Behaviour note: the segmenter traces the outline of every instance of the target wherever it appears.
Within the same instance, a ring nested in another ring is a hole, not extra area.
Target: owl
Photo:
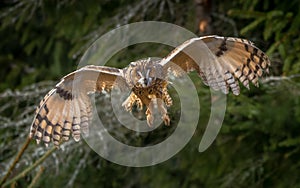
[[[46,146],[51,142],[58,147],[62,141],[68,141],[71,134],[75,141],[80,141],[80,133],[88,133],[90,123],[92,116],[92,106],[88,93],[108,91],[116,87],[128,87],[132,91],[122,105],[127,111],[131,111],[134,105],[139,109],[146,108],[145,113],[148,125],[152,127],[154,116],[154,110],[158,110],[165,125],[171,124],[167,110],[172,104],[172,99],[168,92],[168,78],[172,75],[179,80],[181,76],[192,71],[196,71],[204,84],[210,87],[214,90],[219,90],[226,94],[230,91],[235,95],[239,95],[240,91],[239,82],[249,89],[250,82],[258,87],[258,78],[269,71],[270,61],[266,54],[256,47],[253,43],[248,40],[238,38],[224,37],[214,35],[190,39],[177,47],[169,54],[165,57],[159,60],[149,58],[132,62],[126,67],[122,69],[104,66],[87,65],[63,77],[59,83],[43,98],[36,110],[29,137],[34,138],[39,144],[42,140]]]

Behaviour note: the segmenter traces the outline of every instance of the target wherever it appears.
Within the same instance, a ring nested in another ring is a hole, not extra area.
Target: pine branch
[[[44,169],[41,165],[40,168],[36,175],[35,175],[33,179],[28,187],[29,188],[35,187],[34,186],[41,175],[43,173]]]
[[[295,75],[285,76],[272,76],[268,77],[261,81],[264,83],[272,82],[273,81],[277,81],[290,80],[295,78],[299,78],[300,76],[300,74],[293,74]]]
[[[16,176],[10,180],[8,181],[4,184],[3,183],[3,187],[8,185],[14,182],[23,177],[29,172],[33,169],[37,167],[40,164],[51,154],[57,149],[54,145],[50,150],[49,150],[40,158],[33,164],[24,170]]]
[[[17,155],[15,159],[9,168],[7,172],[3,178],[0,183],[0,186],[2,186],[5,182],[13,170],[20,159],[28,146],[31,140],[31,138],[27,137],[26,141],[25,142],[20,150]]]

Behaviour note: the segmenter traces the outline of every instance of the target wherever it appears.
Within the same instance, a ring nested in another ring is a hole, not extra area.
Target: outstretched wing
[[[252,82],[256,86],[258,86],[258,78],[262,76],[263,72],[267,72],[270,65],[270,61],[266,54],[265,54],[252,43],[248,40],[236,38],[215,36],[204,36],[206,37],[194,38],[189,40],[179,46],[159,63],[164,66],[164,70],[172,72],[176,76],[180,76],[182,73],[196,70],[199,74],[205,84],[211,87],[215,90],[220,90],[224,93],[228,94],[230,87],[234,95],[238,95],[240,91],[238,80],[246,87],[249,88],[249,82]]]
[[[55,146],[59,146],[61,140],[68,140],[71,133],[75,141],[80,141],[80,132],[88,133],[88,125],[92,115],[92,108],[88,93],[98,91],[109,90],[118,85],[126,84],[123,75],[122,70],[103,66],[90,66],[92,65],[84,67],[65,76],[61,80],[43,99],[36,110],[36,113],[33,122],[31,126],[30,135],[31,138],[35,138],[38,144],[42,139],[46,146],[47,146],[52,140]]]

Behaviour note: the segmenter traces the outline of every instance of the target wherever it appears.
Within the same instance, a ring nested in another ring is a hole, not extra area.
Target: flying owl
[[[134,105],[140,108],[146,107],[145,113],[148,125],[152,126],[153,120],[154,108],[153,103],[156,102],[157,108],[165,125],[170,125],[170,119],[167,110],[172,104],[172,99],[168,92],[168,78],[172,75],[179,77],[183,74],[195,71],[198,73],[205,85],[209,86],[215,90],[220,90],[226,94],[231,90],[234,95],[239,95],[240,91],[239,82],[249,89],[249,81],[258,87],[258,78],[269,71],[270,61],[266,54],[256,47],[253,43],[248,40],[236,38],[215,36],[204,36],[206,37],[193,38],[185,42],[176,48],[167,56],[160,60],[156,60],[149,58],[132,62],[126,67],[122,69],[104,66],[89,65],[79,69],[63,77],[59,83],[43,98],[36,110],[35,116],[30,131],[29,138],[35,138],[38,144],[42,139],[46,146],[52,141],[57,148],[61,141],[67,141],[71,134],[75,141],[80,141],[80,133],[88,133],[88,127],[92,117],[92,106],[88,93],[108,91],[115,87],[129,87],[131,91],[130,95],[122,104],[127,111],[131,111]]]

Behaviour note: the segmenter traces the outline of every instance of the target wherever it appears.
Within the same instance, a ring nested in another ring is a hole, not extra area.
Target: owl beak
[[[147,83],[146,82],[147,87],[151,85],[152,83],[152,78],[145,79],[148,81],[146,81]]]
[[[152,78],[147,78],[149,79],[145,78],[140,78],[138,81],[138,83],[142,85],[142,87],[146,87],[150,86],[152,82]]]

